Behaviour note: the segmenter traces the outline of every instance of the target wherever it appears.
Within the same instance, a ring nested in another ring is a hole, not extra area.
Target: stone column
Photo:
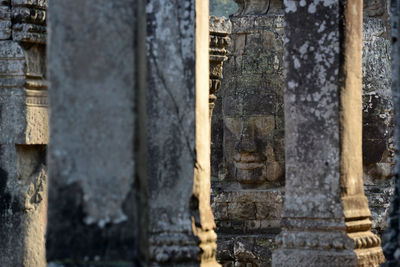
[[[394,171],[395,177],[395,192],[392,201],[388,221],[388,227],[385,232],[384,237],[383,249],[387,260],[382,266],[388,267],[397,266],[400,260],[400,243],[399,239],[400,233],[400,180],[399,176],[400,170],[400,155],[399,151],[400,145],[400,88],[399,84],[400,70],[400,44],[399,40],[400,32],[400,0],[391,0],[391,23],[392,27],[391,31],[392,35],[392,87],[394,107],[394,123],[395,127],[394,132],[395,156],[395,167]]]
[[[240,10],[231,17],[232,26],[231,43],[228,59],[224,64],[224,77],[219,99],[221,106],[217,106],[213,118],[213,144],[212,161],[213,165],[212,203],[216,219],[218,239],[218,260],[227,266],[269,266],[271,262],[271,253],[275,247],[274,238],[280,230],[279,224],[283,203],[284,176],[283,107],[283,39],[283,1],[270,1],[249,0],[237,2]]]
[[[286,65],[285,120],[286,155],[286,191],[282,225],[283,229],[279,239],[279,249],[273,253],[273,266],[377,266],[384,261],[379,238],[371,233],[371,216],[363,189],[362,170],[362,14],[363,2],[359,0],[314,2],[289,0],[285,2],[286,26],[286,48],[285,57]]]
[[[45,55],[46,45],[46,15],[47,1],[10,0],[0,2],[0,150],[0,266],[9,266],[42,267],[46,266],[45,251],[45,241],[47,198],[46,145],[48,141],[48,127],[46,69]]]
[[[50,89],[50,130],[51,136],[48,153],[49,173],[49,198],[47,240],[47,260],[54,266],[68,264],[76,266],[140,266],[147,260],[141,253],[146,253],[145,230],[146,217],[141,196],[145,196],[145,181],[142,176],[145,159],[140,156],[145,126],[143,120],[143,78],[145,74],[145,16],[144,1],[128,0],[69,0],[52,0],[49,4],[49,29],[48,68]]]
[[[209,93],[209,110],[210,124],[213,110],[215,106],[215,102],[217,98],[216,94],[220,89],[223,76],[223,64],[227,59],[228,52],[227,50],[227,46],[230,45],[230,39],[229,35],[231,32],[231,28],[232,26],[230,20],[220,17],[210,16],[210,50],[209,48],[210,58],[209,60],[210,64],[210,70]]]
[[[148,128],[148,156],[149,232],[150,266],[219,266],[215,260],[216,244],[215,226],[210,206],[210,162],[209,97],[209,32],[208,1],[190,0],[184,1],[179,6],[173,0],[150,0],[147,5],[148,29],[147,43],[148,47],[148,90],[147,94]]]

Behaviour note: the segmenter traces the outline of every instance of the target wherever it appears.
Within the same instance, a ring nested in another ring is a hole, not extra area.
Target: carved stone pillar
[[[147,131],[148,141],[148,168],[149,222],[148,226],[150,266],[219,266],[216,261],[216,235],[214,231],[215,226],[210,205],[210,161],[209,98],[209,30],[208,1],[198,0],[183,1],[179,5],[173,0],[151,0],[147,2],[148,34],[147,41],[148,51],[148,89],[147,93],[148,117]]]
[[[229,266],[267,266],[271,264],[271,253],[275,247],[274,238],[280,230],[279,223],[283,205],[284,165],[283,104],[283,39],[283,1],[262,1],[249,0],[245,1],[237,1],[240,10],[230,18],[232,25],[231,42],[228,59],[224,64],[224,77],[220,94],[222,111],[216,106],[213,127],[220,122],[223,129],[223,138],[219,129],[212,128],[212,135],[221,139],[213,141],[213,147],[217,152],[212,154],[212,161],[215,165],[212,184],[213,194],[212,202],[217,225],[218,243],[218,261]],[[218,144],[222,144],[222,148],[217,148]]]
[[[209,110],[210,124],[213,110],[215,106],[216,96],[215,94],[218,92],[221,86],[221,82],[223,75],[223,62],[227,60],[228,51],[226,49],[229,44],[230,46],[230,39],[229,35],[231,31],[232,26],[230,20],[223,18],[214,16],[210,16],[210,47],[209,52],[210,70],[209,93]]]
[[[46,266],[45,251],[45,242],[47,198],[46,144],[48,143],[48,121],[46,71],[46,15],[47,1],[10,0],[0,2],[0,134],[0,240],[0,266],[13,266],[42,267]]]
[[[388,227],[385,232],[384,237],[383,249],[387,260],[383,266],[387,267],[398,266],[400,259],[400,200],[400,155],[399,151],[400,145],[400,80],[399,82],[400,74],[400,44],[399,40],[400,32],[400,0],[391,0],[391,21],[392,27],[391,31],[392,35],[392,71],[393,75],[392,84],[392,88],[394,107],[394,123],[395,127],[394,131],[395,157],[395,167],[394,171],[395,177],[395,192],[392,200],[388,222]]]
[[[285,4],[286,26],[286,51],[285,56],[286,66],[285,119],[286,153],[286,188],[284,209],[282,223],[283,230],[278,239],[280,248],[273,253],[273,266],[377,266],[384,261],[379,238],[371,232],[371,216],[363,189],[362,170],[362,10],[363,4],[361,0],[313,2],[307,1],[287,0]]]

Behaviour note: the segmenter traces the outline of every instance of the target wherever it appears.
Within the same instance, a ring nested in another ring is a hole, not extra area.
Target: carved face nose
[[[251,153],[256,152],[256,146],[254,140],[254,126],[253,126],[246,121],[242,123],[242,128],[241,132],[240,139],[236,144],[235,149],[240,153]]]

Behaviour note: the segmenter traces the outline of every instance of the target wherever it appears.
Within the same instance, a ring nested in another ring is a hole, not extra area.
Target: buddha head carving
[[[267,182],[272,183],[281,183],[284,175],[283,116],[279,102],[281,102],[280,97],[275,91],[255,88],[246,88],[245,90],[235,89],[231,90],[224,96],[223,105],[224,139],[223,144],[225,165],[228,179],[239,182],[241,184],[248,184],[259,185]]]

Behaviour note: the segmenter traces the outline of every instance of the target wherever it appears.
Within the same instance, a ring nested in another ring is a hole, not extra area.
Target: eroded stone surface
[[[371,226],[368,204],[363,192],[362,167],[361,103],[362,83],[361,79],[362,17],[361,1],[296,1],[286,0],[285,4],[286,26],[285,50],[286,74],[285,109],[286,162],[286,191],[282,225],[283,229],[278,239],[279,248],[273,255],[273,266],[378,266],[384,259],[380,246],[380,239],[369,231]]]
[[[213,216],[210,207],[210,179],[209,104],[209,32],[208,1],[185,1],[180,5],[171,0],[152,0],[147,3],[148,32],[147,43],[148,71],[149,72],[147,102],[148,122],[147,126],[148,146],[149,219],[149,266],[219,266],[215,260],[216,248]]]
[[[45,47],[46,27],[46,9],[47,1],[34,2],[14,1],[1,1],[0,8],[0,115],[0,219],[0,266],[9,266],[42,267],[46,266],[45,251],[45,239],[47,207],[47,184],[46,145],[48,141],[48,122]],[[42,15],[40,24],[43,25],[41,33],[42,41],[38,42],[34,37],[26,35],[19,39],[18,26],[24,27],[28,21],[33,25],[38,22],[33,20],[34,12],[26,12],[30,10],[39,10]],[[24,6],[24,19],[19,20],[22,6]]]

